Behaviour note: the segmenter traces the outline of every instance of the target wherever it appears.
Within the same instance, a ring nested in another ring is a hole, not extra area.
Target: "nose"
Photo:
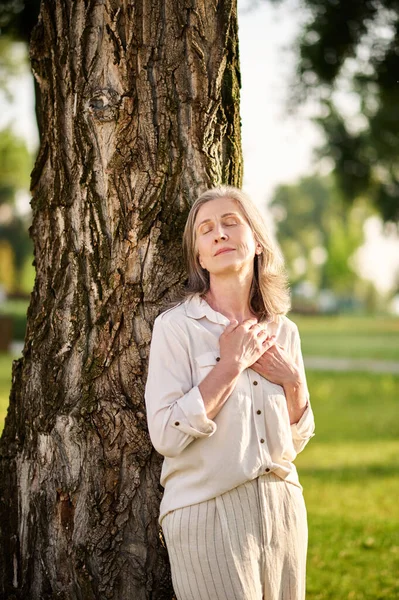
[[[218,242],[219,240],[224,241],[228,239],[228,236],[224,230],[223,227],[220,226],[215,229],[215,242]]]

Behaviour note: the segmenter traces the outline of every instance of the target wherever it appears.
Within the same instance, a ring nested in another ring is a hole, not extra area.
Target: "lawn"
[[[346,358],[369,358],[399,361],[399,317],[366,317],[350,315],[327,316],[323,317],[307,316],[301,316],[294,314],[289,314],[290,318],[298,325],[301,336],[303,353],[307,356],[339,357]]]
[[[399,487],[399,422],[398,417],[399,377],[372,374],[308,372],[308,380],[316,422],[316,435],[296,461],[307,504],[309,525],[308,582],[307,600],[392,600],[399,597],[399,513],[398,509]]]

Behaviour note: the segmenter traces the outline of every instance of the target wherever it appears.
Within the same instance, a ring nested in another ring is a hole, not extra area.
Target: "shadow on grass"
[[[381,464],[345,466],[341,464],[336,466],[316,467],[318,468],[304,467],[300,467],[300,477],[307,476],[314,477],[321,481],[327,481],[332,482],[336,481],[343,482],[359,482],[363,481],[366,485],[369,478],[376,479],[396,478],[399,477],[399,465],[393,464]]]

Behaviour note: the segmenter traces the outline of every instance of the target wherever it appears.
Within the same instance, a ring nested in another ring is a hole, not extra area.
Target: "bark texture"
[[[157,520],[161,489],[159,485],[161,458],[152,448],[147,431],[143,395],[152,323],[167,299],[171,299],[185,278],[181,255],[181,234],[190,204],[199,192],[216,182],[241,183],[238,50],[235,0],[100,0],[44,0],[31,43],[32,68],[40,91],[41,146],[32,177],[33,237],[37,275],[31,299],[23,357],[14,363],[10,406],[0,446],[0,596],[9,599],[172,599],[167,554],[161,545]]]

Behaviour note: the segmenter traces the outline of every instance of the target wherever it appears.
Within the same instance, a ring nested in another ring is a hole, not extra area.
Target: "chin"
[[[240,272],[245,265],[242,263],[234,261],[227,263],[227,260],[226,263],[222,266],[221,264],[217,269],[217,267],[209,271],[210,274],[215,276],[220,275],[236,274]]]

